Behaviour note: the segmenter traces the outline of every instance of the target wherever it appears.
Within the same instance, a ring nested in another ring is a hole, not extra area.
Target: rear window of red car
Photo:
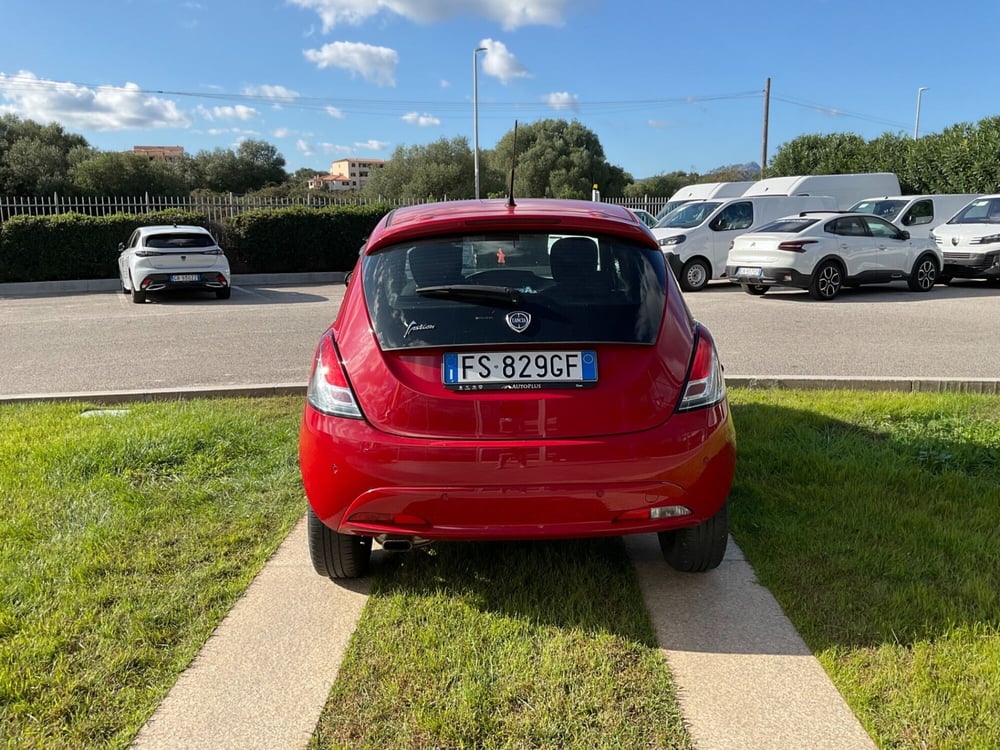
[[[528,234],[485,234],[427,240],[386,248],[362,259],[364,294],[379,343],[384,350],[446,346],[450,347],[536,343],[654,343],[664,310],[666,269],[661,251],[612,237],[532,233]]]

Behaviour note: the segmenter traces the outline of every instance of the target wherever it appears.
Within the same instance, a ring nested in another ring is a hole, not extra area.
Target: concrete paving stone
[[[655,534],[626,537],[626,546],[635,565],[644,599],[652,618],[657,638],[674,680],[682,714],[697,750],[874,750],[875,745],[769,591],[759,584],[752,569],[731,537],[723,563],[715,570],[703,574],[677,573],[664,563]]]

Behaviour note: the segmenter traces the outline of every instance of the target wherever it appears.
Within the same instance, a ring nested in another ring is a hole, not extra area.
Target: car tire
[[[936,278],[936,283],[944,285],[950,285],[952,281],[952,277],[948,275],[940,274]]]
[[[938,271],[937,263],[931,255],[924,255],[917,259],[907,281],[910,290],[916,292],[928,292],[933,288],[936,282]]]
[[[132,302],[136,304],[143,304],[146,300],[146,292],[133,289],[132,292]]]
[[[833,300],[843,284],[843,275],[839,264],[831,260],[820,263],[815,269],[809,287],[809,293],[815,300]]]
[[[216,289],[215,294],[216,298],[222,300],[231,298],[231,287],[226,287],[221,289]]]
[[[715,568],[721,563],[726,550],[729,532],[728,523],[728,500],[715,515],[699,525],[693,527],[658,533],[659,544],[665,561],[673,568],[681,572],[704,572]]]
[[[333,580],[355,578],[365,575],[369,568],[372,546],[372,537],[340,534],[327,527],[310,507],[307,512],[308,541],[310,556],[314,569],[317,573]]]
[[[701,290],[706,286],[711,277],[711,271],[706,260],[699,258],[695,258],[686,262],[683,267],[679,280],[682,290],[690,292]]]
[[[740,286],[745,293],[755,296],[762,296],[768,292],[769,287],[765,285],[743,283]]]

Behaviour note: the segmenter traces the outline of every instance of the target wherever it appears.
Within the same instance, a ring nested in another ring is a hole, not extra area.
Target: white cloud
[[[564,110],[568,109],[578,113],[579,109],[579,101],[576,95],[565,92],[554,92],[545,96],[544,99],[549,106],[556,110]]]
[[[356,142],[353,144],[356,148],[374,151],[380,151],[386,149],[391,144],[388,142],[371,139],[365,142]]]
[[[454,18],[464,14],[477,15],[500,24],[504,30],[512,30],[522,26],[533,25],[561,26],[572,0],[520,0],[514,3],[509,0],[289,0],[292,4],[317,13],[322,20],[324,33],[341,24],[357,25],[382,12],[400,16],[418,23],[427,24]]]
[[[243,89],[243,94],[251,96],[274,100],[287,103],[299,98],[300,94],[297,92],[280,85],[259,85],[257,86],[245,86]]]
[[[199,116],[208,121],[221,120],[231,120],[236,119],[245,121],[253,119],[259,114],[256,109],[244,105],[228,106],[218,106],[210,109],[200,105],[194,110]]]
[[[413,124],[424,127],[440,125],[441,122],[439,118],[429,114],[420,114],[416,112],[410,112],[403,116],[401,119],[409,124]]]
[[[352,42],[335,42],[325,45],[319,50],[312,49],[304,51],[305,57],[319,68],[335,67],[344,69],[361,76],[367,80],[380,86],[395,86],[394,74],[398,59],[397,51],[387,48]]]
[[[527,70],[507,48],[502,42],[489,39],[483,39],[478,46],[486,48],[482,64],[484,73],[500,80],[505,86],[513,79],[531,77]]]
[[[13,113],[23,118],[45,123],[55,121],[69,128],[81,130],[114,131],[135,129],[180,128],[190,127],[191,121],[177,106],[174,101],[145,94],[136,83],[127,82],[123,87],[111,86],[88,87],[75,84],[41,79],[28,71],[21,71],[13,75],[0,74],[0,98],[9,103],[0,107],[0,111]]]
[[[288,128],[284,127],[280,127],[275,129],[272,133],[273,137],[281,139],[289,136],[291,132]]]
[[[324,142],[319,145],[324,154],[343,156],[352,154],[355,151],[352,147]]]
[[[451,88],[451,83],[447,80],[441,80],[439,86],[440,84],[440,88],[445,89]]]
[[[332,106],[328,106],[324,109],[330,116],[336,119],[345,119],[346,115],[338,108]]]
[[[311,156],[314,154],[313,147],[308,142],[303,139],[299,139],[296,143],[295,146],[298,151],[306,156]]]

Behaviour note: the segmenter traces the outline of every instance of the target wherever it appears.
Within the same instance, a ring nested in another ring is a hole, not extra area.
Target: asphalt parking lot
[[[318,337],[334,318],[345,289],[341,283],[235,285],[231,299],[220,301],[209,295],[151,296],[151,301],[139,306],[118,291],[63,292],[0,290],[0,396],[269,384],[304,385]],[[750,297],[734,286],[715,281],[704,291],[685,295],[691,311],[713,331],[729,377],[819,377],[1000,379],[1000,289],[978,281],[939,286],[927,294],[910,292],[904,284],[844,290],[833,302],[818,302],[797,290],[773,290],[763,297]]]

